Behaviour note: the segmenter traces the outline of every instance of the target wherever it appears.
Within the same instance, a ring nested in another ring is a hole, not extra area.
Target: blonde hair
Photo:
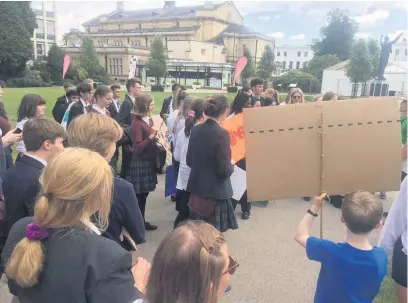
[[[315,96],[313,100],[313,102],[317,102],[318,100],[323,98],[324,97],[320,94],[319,94]],[[322,101],[321,99],[320,101]]]
[[[273,97],[275,92],[276,91],[272,88],[267,88],[265,91],[265,95],[268,97]]]
[[[146,295],[147,301],[151,303],[174,302],[189,302],[212,303],[217,302],[218,287],[221,279],[226,262],[222,252],[222,248],[225,243],[225,240],[221,233],[212,226],[207,223],[196,221],[189,221],[184,224],[171,231],[162,241],[155,254],[146,290]]]
[[[117,141],[123,136],[123,130],[115,120],[107,116],[99,114],[89,114],[85,115],[81,115],[72,121],[69,125],[67,130],[68,136],[68,144],[72,147],[80,147],[92,150],[98,153],[104,157],[106,157],[112,143]]]
[[[296,103],[304,103],[304,95],[301,89],[299,88],[293,88],[290,92],[288,103],[289,104],[295,104],[293,103],[292,102],[292,97],[295,93],[299,93],[301,96],[301,98],[299,102]]]
[[[113,178],[111,169],[106,161],[97,153],[81,148],[68,148],[50,160],[39,179],[42,186],[42,194],[35,206],[34,213],[35,222],[42,228],[50,229],[65,228],[72,228],[82,224],[80,220],[90,220],[90,217],[97,213],[96,219],[101,230],[107,228],[112,194]],[[37,284],[42,271],[45,258],[41,241],[24,238],[15,247],[6,267],[6,273],[8,277],[15,280],[22,287],[31,287]]]
[[[380,221],[382,219],[383,211],[383,206],[380,200],[376,196],[371,193],[364,191],[358,191],[346,195],[342,204],[342,212],[345,224],[352,233],[357,234],[366,234],[372,231]]]

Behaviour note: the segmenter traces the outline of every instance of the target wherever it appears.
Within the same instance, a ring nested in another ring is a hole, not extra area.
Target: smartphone
[[[21,134],[22,132],[23,131],[19,128],[15,128],[17,129],[12,133],[17,134]]]

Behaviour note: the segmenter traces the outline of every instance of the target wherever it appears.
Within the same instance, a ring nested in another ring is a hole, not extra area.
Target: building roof
[[[255,31],[250,28],[243,25],[233,24],[231,24],[223,31],[219,34],[213,38],[205,42],[208,42],[218,44],[222,44],[224,43],[223,39],[225,35],[225,34],[252,35],[262,35]],[[271,39],[273,38],[267,37]]]
[[[92,32],[92,34],[114,34],[121,33],[119,34],[136,33],[143,33],[150,32],[148,33],[155,32],[181,32],[194,31],[198,30],[201,26],[195,26],[191,27],[181,27],[161,28],[155,28],[141,29],[137,28],[131,29],[116,29],[112,30],[108,29],[100,29],[96,32]]]
[[[404,61],[395,61],[389,60],[386,69],[386,73],[389,72],[387,73],[394,72],[392,73],[399,72],[405,72],[405,74],[408,70],[408,62]],[[341,62],[326,69],[327,70],[345,70],[350,60],[346,60],[346,61]]]
[[[204,5],[200,5],[184,7],[178,7],[174,5],[170,6],[165,6],[161,8],[129,11],[116,10],[106,15],[101,15],[90,20],[84,23],[83,26],[93,25],[97,25],[101,23],[101,17],[106,17],[106,22],[113,22],[117,21],[128,22],[139,20],[148,20],[163,19],[174,18],[189,17],[193,15],[196,10],[214,10],[225,3],[224,3],[215,4],[211,6]]]

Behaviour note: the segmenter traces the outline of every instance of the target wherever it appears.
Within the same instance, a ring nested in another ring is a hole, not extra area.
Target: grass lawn
[[[4,92],[3,101],[7,110],[12,127],[16,126],[17,110],[22,98],[25,94],[32,93],[41,95],[47,101],[46,110],[46,116],[52,119],[52,109],[58,97],[63,95],[63,89],[58,87],[54,87],[50,88],[4,88]],[[374,301],[376,303],[391,303],[396,301],[393,281],[390,276],[387,276],[382,285],[380,293]],[[145,92],[153,95],[155,102],[155,113],[159,113],[164,99],[171,95],[167,92],[153,92],[155,93]],[[191,92],[191,95],[202,98],[212,94],[206,93],[197,93]],[[231,103],[236,94],[234,93],[228,93],[228,98]],[[122,93],[121,100],[123,100],[125,93],[123,90]],[[280,99],[282,100],[286,97],[280,94]],[[389,266],[389,274],[391,270]],[[15,153],[13,153],[14,157]],[[120,167],[119,163],[118,167]]]

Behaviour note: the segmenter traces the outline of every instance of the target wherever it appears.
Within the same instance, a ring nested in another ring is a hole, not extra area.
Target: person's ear
[[[43,142],[42,146],[44,150],[49,151],[51,147],[51,142],[48,140],[47,140]]]
[[[375,229],[378,229],[382,227],[383,225],[383,221],[381,220],[376,224]]]

